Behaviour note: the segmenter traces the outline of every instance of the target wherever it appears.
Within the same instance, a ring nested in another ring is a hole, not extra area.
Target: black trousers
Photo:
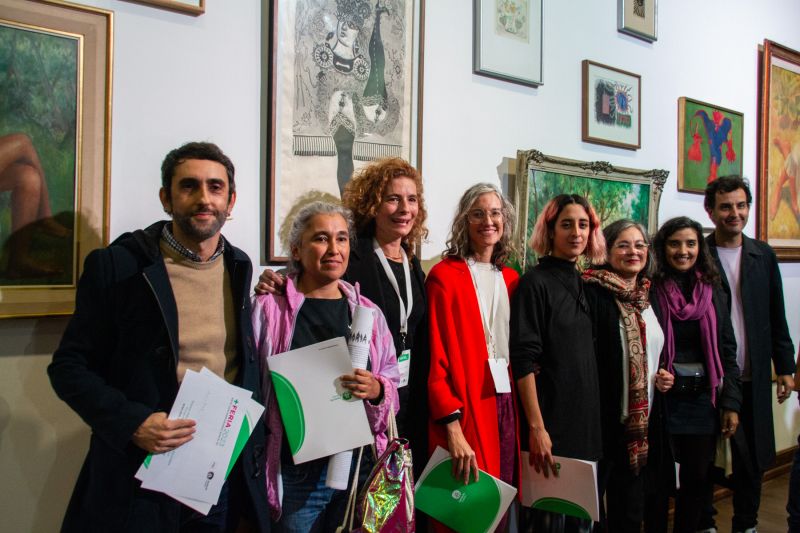
[[[645,486],[645,466],[638,474],[633,472],[627,463],[620,461],[602,460],[599,465],[599,474],[601,490],[601,505],[605,495],[605,516],[602,520],[603,530],[609,533],[640,533],[644,512]]]
[[[757,526],[757,517],[760,504],[763,471],[758,466],[755,451],[755,442],[758,437],[754,431],[752,401],[752,384],[748,382],[742,382],[742,390],[743,396],[742,411],[739,415],[739,424],[736,434],[731,438],[732,474],[729,481],[725,485],[733,491],[733,507],[732,532],[738,532]],[[706,503],[700,525],[704,528],[717,527],[712,516],[716,513],[712,505],[713,493],[713,487],[709,487],[706,497]]]
[[[676,461],[681,465],[679,477],[680,485],[676,495],[674,533],[691,533],[697,530],[701,514],[707,503],[707,495],[711,482],[709,474],[716,448],[716,435],[672,435],[671,439]],[[647,494],[645,517],[645,530],[649,533],[661,533],[667,531],[668,500],[672,487],[661,485]],[[672,476],[663,475],[662,479],[672,480]]]

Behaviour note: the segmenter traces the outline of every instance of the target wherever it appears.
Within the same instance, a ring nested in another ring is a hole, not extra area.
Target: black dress
[[[411,350],[409,385],[398,389],[400,408],[397,417],[399,435],[410,440],[414,461],[414,474],[419,475],[427,462],[428,454],[428,401],[427,384],[430,362],[428,343],[427,302],[424,287],[424,275],[419,259],[415,255],[410,262],[411,285],[413,297],[412,312],[408,322],[408,333],[405,339],[405,348]],[[385,315],[388,327],[392,334],[396,352],[399,357],[403,347],[403,341],[400,337],[400,323],[399,304],[396,293],[390,284],[387,276],[373,248],[374,229],[370,228],[358,236],[356,243],[351,249],[349,264],[344,279],[352,284],[359,283],[361,293],[377,305]],[[393,268],[405,303],[405,284],[402,269]]]
[[[586,460],[598,460],[602,453],[598,375],[592,336],[592,324],[582,282],[573,262],[548,256],[541,258],[538,265],[527,272],[521,279],[511,303],[510,357],[514,378],[518,380],[535,371],[538,400],[546,429],[551,439],[553,454]],[[528,423],[520,421],[520,442],[525,450],[528,446]],[[520,419],[526,415],[520,410]]]

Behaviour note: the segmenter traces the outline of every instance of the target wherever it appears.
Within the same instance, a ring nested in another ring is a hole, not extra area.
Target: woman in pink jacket
[[[360,295],[358,285],[353,286],[341,279],[347,268],[352,234],[352,217],[348,210],[338,205],[315,202],[301,209],[293,222],[289,238],[292,274],[287,278],[285,294],[268,294],[256,296],[253,302],[253,327],[262,369],[266,373],[270,356],[340,336],[348,336],[351,317],[356,305],[373,308],[375,313],[368,370],[355,369],[352,375],[342,376],[343,384],[364,401],[368,419],[380,454],[386,446],[385,431],[387,427],[390,406],[397,406],[397,389],[399,375],[393,342],[383,314],[372,302]],[[265,379],[265,395],[267,399],[266,477],[268,501],[277,531],[302,532],[334,529],[341,521],[348,491],[338,491],[325,486],[328,457],[295,465],[284,441],[284,431],[274,393]]]

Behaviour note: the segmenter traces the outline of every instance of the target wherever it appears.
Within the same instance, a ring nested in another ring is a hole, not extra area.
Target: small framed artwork
[[[543,84],[542,65],[542,45],[543,41],[542,20],[543,0],[474,0],[473,22],[474,26],[473,53],[473,67],[476,74],[534,87]]]
[[[52,1],[0,0],[0,61],[4,66],[0,71],[0,187],[0,317],[61,315],[73,313],[77,283],[87,254],[108,242],[108,188],[110,167],[111,96],[113,16],[111,11]]]
[[[127,0],[125,1],[148,5],[169,10],[197,16],[204,14],[205,10],[205,0]]]
[[[516,267],[523,271],[528,266],[536,264],[537,256],[527,244],[532,234],[535,222],[549,200],[559,194],[579,194],[587,197],[595,209],[603,226],[621,218],[629,218],[641,223],[653,233],[657,228],[660,197],[669,172],[658,169],[644,170],[613,166],[607,162],[599,161],[594,162],[573,160],[546,155],[537,150],[517,151],[516,176],[513,202],[517,209],[517,222],[515,232],[515,240],[520,249],[525,251]]]
[[[719,176],[742,174],[743,127],[743,113],[684,97],[678,99],[678,191],[703,194],[707,185]]]
[[[265,79],[262,93],[264,145],[264,258],[269,263],[284,263],[290,254],[286,242],[294,214],[307,203],[316,200],[337,201],[353,173],[371,161],[386,157],[402,157],[418,168],[421,164],[422,76],[424,12],[424,0],[273,0],[264,4],[262,26],[267,40],[262,51]]]
[[[653,42],[657,40],[657,0],[618,0],[618,31],[622,32],[649,42]]]
[[[636,74],[584,59],[582,63],[582,141],[633,150],[641,148],[641,77]]]
[[[758,222],[757,232],[758,238],[767,242],[773,247],[779,260],[788,261],[800,261],[800,199],[798,195],[800,188],[800,53],[765,39],[761,64],[761,94],[759,125]]]

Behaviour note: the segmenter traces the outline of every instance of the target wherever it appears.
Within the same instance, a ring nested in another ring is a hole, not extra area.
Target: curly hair
[[[704,207],[707,212],[711,211],[715,208],[716,200],[716,194],[719,193],[725,194],[740,189],[744,190],[746,197],[746,202],[749,207],[752,203],[752,194],[749,185],[749,181],[737,175],[720,176],[708,185],[705,190],[704,203]]]
[[[370,163],[356,172],[346,186],[342,196],[342,204],[352,211],[357,234],[374,235],[374,226],[377,213],[383,201],[384,192],[390,180],[403,177],[411,179],[415,184],[417,190],[418,204],[418,211],[410,232],[403,238],[402,243],[407,253],[413,256],[416,245],[428,236],[428,231],[425,225],[427,214],[424,200],[422,179],[420,173],[406,161],[400,158],[385,158]]]
[[[720,275],[703,234],[700,223],[688,217],[682,216],[667,220],[657,232],[653,240],[653,245],[658,268],[653,280],[662,281],[671,277],[675,277],[676,273],[667,261],[666,254],[666,241],[675,233],[683,229],[692,229],[696,234],[698,242],[698,255],[695,263],[692,268],[701,274],[701,280],[712,285],[720,285]]]
[[[604,261],[606,257],[606,245],[600,224],[600,220],[592,206],[585,197],[577,194],[560,194],[550,200],[544,207],[535,224],[529,244],[534,251],[541,256],[547,255],[552,252],[553,234],[558,217],[566,206],[574,204],[583,207],[589,218],[590,225],[589,240],[583,253],[593,265]]]
[[[505,197],[496,185],[488,183],[479,183],[466,190],[459,201],[457,210],[446,245],[446,249],[442,254],[442,258],[455,257],[466,259],[471,255],[472,249],[469,236],[469,228],[468,213],[481,195],[491,193],[497,195],[501,202],[504,221],[503,228],[503,233],[500,239],[494,246],[491,261],[496,267],[501,268],[511,256],[516,255],[516,251],[513,241],[515,211],[513,206]]]

